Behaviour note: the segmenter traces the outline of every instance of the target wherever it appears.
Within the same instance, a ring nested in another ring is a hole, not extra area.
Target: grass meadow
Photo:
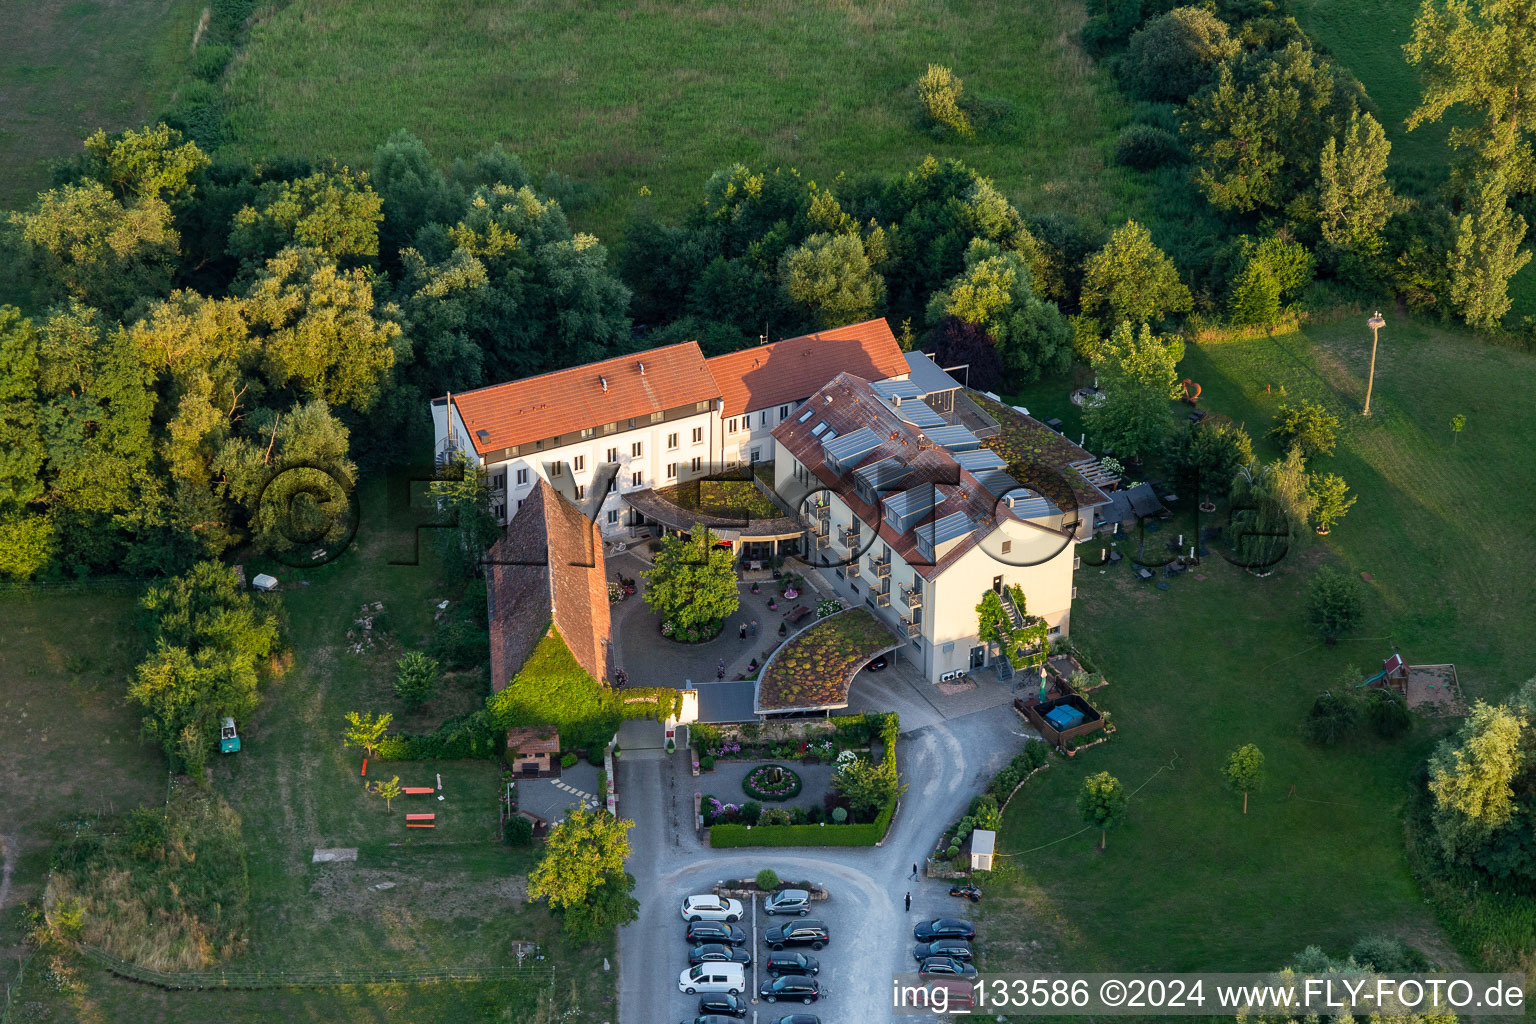
[[[1084,17],[1081,0],[1038,0],[1002,5],[971,0],[866,0],[814,5],[792,0],[624,3],[559,0],[537,5],[439,0],[384,6],[359,0],[295,0],[256,22],[248,46],[226,77],[235,153],[255,158],[285,153],[369,164],[374,147],[397,128],[411,129],[444,161],[499,141],[540,174],[551,168],[600,190],[597,200],[574,219],[611,242],[646,188],[650,207],[674,217],[695,203],[710,172],[733,163],[796,167],[823,183],[841,173],[893,173],[911,169],[927,154],[960,157],[990,177],[1025,211],[1068,211],[1098,225],[1122,222],[1134,202],[1134,186],[1107,160],[1112,136],[1124,116],[1120,99],[1074,41]],[[964,80],[967,94],[1005,112],[997,128],[969,142],[938,142],[917,125],[915,81],[929,62],[948,64]]]
[[[5,5],[5,57],[0,62],[0,207],[15,208],[25,205],[50,182],[49,162],[79,154],[81,140],[100,127],[110,132],[137,125],[164,107],[184,72],[205,0],[29,0]]]
[[[223,965],[232,971],[431,969],[515,964],[514,942],[534,942],[556,967],[553,994],[571,1022],[612,1020],[615,976],[601,969],[613,943],[570,948],[555,918],[523,901],[535,850],[509,848],[497,840],[500,769],[491,761],[369,763],[368,781],[398,775],[403,785],[434,785],[441,775],[444,801],[431,796],[396,797],[392,809],[362,789],[361,752],[342,748],[341,732],[346,711],[394,712],[397,726],[421,730],[484,699],[484,675],[464,672],[446,677],[443,691],[421,710],[407,713],[393,693],[394,661],[431,631],[437,603],[445,598],[429,549],[414,567],[388,564],[412,557],[413,528],[386,515],[382,479],[363,485],[363,525],[354,548],[332,564],[305,573],[273,564],[247,563],[247,571],[271,571],[284,582],[281,605],[293,658],[284,675],[266,684],[260,711],[241,727],[243,749],[214,763],[214,787],[241,815],[250,869],[249,951]],[[125,676],[139,652],[131,595],[112,602],[68,596],[25,603],[36,624],[0,645],[0,669],[37,682],[24,706],[8,691],[0,752],[20,752],[48,735],[48,755],[38,764],[0,753],[12,791],[38,794],[15,830],[29,837],[71,813],[72,801],[113,801],[117,809],[163,800],[166,778],[159,751],[136,742],[136,721],[119,700]],[[171,1021],[349,1020],[387,1022],[532,1021],[544,981],[379,985],[327,989],[169,993],[83,970],[86,987],[73,1006],[75,1014],[131,1024]],[[383,602],[390,630],[363,651],[353,650],[361,634],[354,624],[365,603]],[[59,639],[59,623],[67,621],[74,632],[109,649],[81,669]],[[45,1008],[64,998],[31,970],[18,998]],[[35,888],[47,872],[46,844],[31,842],[20,881]],[[358,847],[356,863],[312,864],[315,847]],[[438,828],[406,831],[406,811],[437,813]]]
[[[1113,684],[1101,693],[1119,729],[1113,741],[1055,765],[1017,797],[1004,822],[1007,899],[983,905],[982,915],[1005,917],[1020,903],[1050,922],[1075,968],[1269,969],[1311,943],[1340,954],[1364,934],[1395,934],[1448,965],[1470,954],[1490,964],[1530,969],[1536,936],[1510,927],[1490,942],[1499,914],[1473,899],[1432,901],[1416,886],[1404,849],[1403,813],[1414,771],[1451,722],[1424,719],[1398,743],[1364,737],[1327,751],[1303,743],[1297,726],[1313,698],[1353,665],[1372,673],[1397,644],[1409,663],[1455,662],[1467,698],[1501,698],[1536,672],[1532,563],[1536,565],[1536,465],[1527,457],[1536,429],[1528,391],[1536,356],[1489,347],[1431,326],[1396,319],[1383,331],[1370,419],[1359,416],[1370,337],[1360,316],[1269,339],[1191,345],[1180,370],[1204,386],[1202,406],[1247,424],[1262,459],[1280,454],[1265,436],[1281,393],[1323,401],[1344,421],[1338,451],[1312,465],[1344,475],[1360,500],[1326,539],[1309,537],[1269,578],[1257,579],[1213,556],[1164,591],[1134,580],[1127,562],[1096,571],[1099,544],[1084,545],[1073,633]],[[1313,567],[1327,560],[1371,576],[1366,619],[1354,637],[1324,646],[1304,620],[1305,583]],[[1096,852],[1097,833],[1083,832],[1074,803],[1085,774],[1107,769],[1135,793],[1125,823],[1109,833],[1107,853]],[[1241,814],[1242,797],[1225,788],[1218,770],[1232,748],[1255,742],[1266,755],[1267,782]],[[1020,399],[1042,415],[1065,413],[1067,384],[1041,385]],[[1160,552],[1170,533],[1194,531],[1187,512],[1147,539]],[[1465,413],[1467,430],[1454,445],[1448,420]]]

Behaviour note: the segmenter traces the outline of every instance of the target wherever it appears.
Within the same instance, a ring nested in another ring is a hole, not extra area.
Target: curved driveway
[[[721,880],[748,877],[767,866],[786,879],[806,879],[829,889],[832,899],[813,913],[830,921],[834,940],[821,955],[826,996],[813,1011],[829,1021],[894,1021],[889,1008],[891,973],[910,970],[911,925],[924,917],[964,913],[942,882],[910,879],[911,866],[922,861],[944,826],[962,814],[969,801],[1025,742],[1027,729],[1010,707],[1002,706],[925,726],[901,737],[896,751],[908,789],[882,848],[710,849],[696,838],[692,825],[692,796],[707,778],[693,779],[682,757],[622,760],[617,769],[621,814],[635,819],[629,870],[636,876],[640,919],[619,931],[620,1024],[669,1024],[694,1017],[696,1001],[677,992],[676,976],[686,963],[678,905],[683,894],[706,892]],[[761,1021],[792,1010],[763,1003],[754,1007]],[[910,915],[903,906],[903,896],[910,889],[914,900]],[[759,912],[755,923],[760,933],[769,923]],[[752,935],[751,915],[742,924]]]

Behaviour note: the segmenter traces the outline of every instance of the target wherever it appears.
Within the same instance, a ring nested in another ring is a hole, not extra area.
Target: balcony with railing
[[[903,602],[910,608],[918,608],[922,606],[923,600],[923,593],[921,590],[909,585],[900,585],[900,590]]]
[[[839,527],[837,533],[839,544],[845,548],[851,551],[857,548],[861,542],[861,531],[857,525]]]
[[[870,556],[867,561],[869,572],[872,578],[889,578],[891,570],[891,561],[889,556],[881,558]]]
[[[799,515],[799,521],[811,534],[819,539],[824,539],[828,537],[830,532],[830,508],[826,505],[817,505],[802,510]]]
[[[891,589],[889,576],[875,579],[871,586],[871,595],[877,607],[890,607],[891,601]]]
[[[916,621],[910,617],[901,617],[900,623],[905,635],[909,638],[919,637],[921,633],[921,623]]]

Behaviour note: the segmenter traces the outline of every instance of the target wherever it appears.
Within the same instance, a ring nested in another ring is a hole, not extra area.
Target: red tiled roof
[[[697,343],[690,341],[453,395],[476,452],[483,453],[574,432],[586,428],[715,399],[720,393]]]
[[[507,734],[507,749],[516,751],[519,756],[529,757],[545,754],[558,754],[560,750],[559,733],[551,726],[530,726],[510,729]]]
[[[774,429],[773,436],[828,489],[834,492],[864,524],[926,579],[933,579],[996,529],[998,519],[1020,520],[1008,505],[997,500],[972,473],[962,468],[946,448],[919,441],[919,432],[882,403],[866,381],[843,372],[815,393],[807,404],[815,413],[803,423],[795,416]],[[913,471],[902,488],[932,484],[939,499],[932,510],[901,535],[883,519],[881,507],[863,502],[853,485],[853,470],[898,455]],[[827,465],[821,440],[811,431],[822,422],[842,436],[866,426],[883,441],[842,473]],[[916,528],[958,512],[967,513],[976,529],[930,564],[917,549]]]
[[[805,399],[843,370],[870,381],[908,375],[909,368],[886,320],[881,318],[713,357],[706,361],[724,398],[723,416],[732,417],[751,411]]]
[[[503,690],[553,623],[579,665],[601,683],[609,676],[610,613],[602,541],[596,526],[541,478],[487,557],[487,593],[493,692]]]

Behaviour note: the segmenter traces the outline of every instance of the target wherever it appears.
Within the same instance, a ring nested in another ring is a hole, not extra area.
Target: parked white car
[[[686,898],[681,905],[681,916],[686,921],[716,921],[735,922],[743,917],[743,907],[740,901],[735,899],[722,899],[713,895],[694,895]]]

